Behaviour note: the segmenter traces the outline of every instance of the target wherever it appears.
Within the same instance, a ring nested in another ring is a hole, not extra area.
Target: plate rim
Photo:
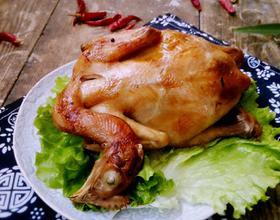
[[[29,176],[23,168],[19,158],[20,157],[19,153],[16,149],[16,141],[17,133],[20,132],[18,126],[18,121],[19,121],[26,103],[32,92],[47,78],[54,74],[60,70],[61,70],[68,67],[68,66],[73,65],[76,61],[77,60],[73,60],[49,72],[41,78],[40,79],[28,92],[25,96],[21,104],[16,118],[14,131],[13,136],[13,153],[15,157],[16,162],[21,172],[24,177],[26,182],[30,185],[31,189],[40,197],[40,199],[52,209],[56,212],[59,213],[68,219],[74,219],[66,213],[65,213],[58,208],[53,201],[49,201],[45,199],[45,197],[41,194],[41,190],[37,188],[37,186],[33,184]]]

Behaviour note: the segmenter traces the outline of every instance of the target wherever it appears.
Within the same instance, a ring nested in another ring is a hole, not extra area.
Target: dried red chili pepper
[[[122,17],[121,16],[120,14],[116,14],[116,15],[110,18],[106,18],[101,20],[93,21],[86,21],[84,22],[90,26],[105,26],[109,25],[118,20]]]
[[[231,15],[235,13],[236,11],[232,4],[230,0],[219,0],[220,5],[230,14],[231,14]]]
[[[195,8],[199,11],[203,10],[201,8],[200,0],[191,0],[191,2]]]
[[[19,46],[23,44],[21,43],[23,43],[21,39],[18,38],[14,35],[8,32],[0,32],[0,42],[2,41],[6,41],[11,43],[16,46]]]
[[[82,13],[86,11],[86,5],[84,0],[77,0],[77,2],[79,10],[77,11],[78,13]]]
[[[139,21],[135,21],[131,23],[126,26],[125,30],[129,30],[133,28],[138,22]]]
[[[138,17],[133,15],[129,15],[126,17],[121,18],[113,23],[109,26],[110,31],[115,31],[125,27],[129,24],[129,22],[134,20],[135,21],[137,22],[142,20]]]
[[[86,12],[86,5],[84,0],[77,0],[78,9],[77,13],[82,13]],[[79,24],[79,21],[76,16],[73,20],[73,23],[72,23],[74,27],[78,22]]]
[[[72,25],[74,26],[79,23],[78,19],[75,17],[73,20]]]
[[[93,20],[97,20],[105,18],[107,14],[107,12],[103,12],[105,11],[101,12],[89,12],[77,13],[74,15],[78,22],[84,22]]]

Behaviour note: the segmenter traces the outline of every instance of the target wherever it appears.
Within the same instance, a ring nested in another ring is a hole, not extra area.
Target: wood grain
[[[210,33],[218,38],[225,40],[243,49],[243,51],[251,54],[279,68],[280,68],[280,64],[279,43],[279,39],[272,37],[266,37],[258,35],[234,33],[232,28],[243,26],[254,25],[262,23],[271,23],[280,22],[280,0],[265,0],[239,1],[239,3],[235,5],[236,11],[236,15],[232,16],[227,13],[221,6],[220,8],[218,1],[213,1],[204,0],[202,1],[203,10],[200,16],[200,26],[203,31]]]
[[[276,38],[272,37],[264,37],[260,35],[237,34],[237,33],[233,35],[235,45],[236,44],[239,48],[240,47],[245,51],[279,68],[280,68],[280,56],[279,52],[280,48]],[[280,0],[264,0],[262,1],[240,1],[240,11],[238,15],[243,25],[254,25],[262,23],[275,23],[280,22]]]
[[[219,5],[218,1],[212,1],[205,0],[201,1],[203,9],[200,15],[200,26],[201,30],[210,33],[216,37],[227,41],[243,49],[244,52],[247,52],[275,66],[280,67],[280,62],[279,47],[273,38],[269,37],[265,37],[257,35],[239,34],[233,32],[232,28],[241,26],[252,25],[263,23],[267,23],[280,22],[280,1],[274,0],[269,0],[239,1],[239,4],[235,5],[237,12],[235,16],[231,16],[223,9]],[[276,189],[268,191],[268,196],[272,198],[266,202],[259,202],[251,212],[247,211],[246,215],[241,218],[244,220],[275,220],[280,219],[280,185],[278,185]],[[230,219],[233,217],[229,215],[228,218]]]
[[[109,33],[108,28],[98,27],[91,27],[84,25],[71,26],[72,18],[67,15],[76,11],[76,5],[75,1],[61,0],[59,3],[43,33],[36,45],[27,63],[24,67],[13,89],[6,102],[9,103],[26,94],[31,87],[41,78],[46,74],[56,68],[68,62],[77,58],[80,52],[80,45],[95,36],[100,34]],[[144,20],[138,26],[145,24],[157,15],[169,12],[176,14],[191,23],[198,25],[198,13],[192,7],[189,1],[178,0],[174,1],[170,0],[154,1],[145,1],[144,5],[142,0],[122,0],[118,1],[114,0],[97,0],[95,1],[87,1],[88,10],[93,11],[105,10],[111,13],[120,13],[125,15],[132,14],[139,16]]]
[[[24,45],[18,48],[6,42],[0,43],[0,106],[1,106],[13,86],[30,54],[34,46],[56,5],[58,0],[31,0],[27,1],[9,0],[4,1],[0,1],[0,31],[12,32],[24,40]]]

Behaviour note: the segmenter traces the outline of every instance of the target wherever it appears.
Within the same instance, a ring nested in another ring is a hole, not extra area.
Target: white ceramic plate
[[[14,151],[17,162],[21,170],[27,181],[44,202],[45,202],[53,209],[69,219],[78,220],[86,220],[93,219],[104,220],[102,219],[129,220],[160,220],[178,219],[201,220],[210,216],[215,213],[212,208],[206,205],[198,205],[194,206],[186,203],[187,202],[181,202],[177,208],[170,210],[160,210],[154,207],[148,206],[135,209],[128,209],[117,213],[113,212],[100,213],[91,211],[87,212],[83,212],[76,209],[68,198],[64,197],[61,190],[56,190],[49,188],[42,182],[38,179],[35,173],[36,169],[35,164],[35,160],[36,152],[40,152],[40,143],[36,128],[34,127],[33,123],[36,116],[38,107],[46,103],[48,97],[52,95],[51,90],[55,84],[55,80],[58,76],[65,75],[71,75],[75,60],[53,71],[40,80],[30,91],[25,98],[18,113],[14,135]]]

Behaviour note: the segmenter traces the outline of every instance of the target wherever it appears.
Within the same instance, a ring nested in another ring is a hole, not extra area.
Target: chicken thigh
[[[138,29],[120,32],[97,38],[82,46],[82,54],[75,65],[71,81],[65,90],[58,96],[53,113],[54,122],[62,130],[85,137],[95,144],[88,144],[89,149],[100,149],[104,151],[101,158],[96,162],[90,175],[86,182],[80,190],[71,197],[73,201],[93,204],[108,208],[120,208],[128,203],[127,198],[120,195],[129,185],[140,168],[143,158],[143,149],[157,149],[170,145],[176,147],[187,147],[207,142],[219,136],[244,135],[244,131],[257,137],[261,132],[258,123],[243,110],[239,110],[236,125],[220,125],[225,129],[221,129],[214,124],[231,111],[238,102],[242,94],[250,86],[250,79],[238,69],[243,60],[243,53],[237,48],[214,45],[201,38],[170,30],[161,31],[148,27]],[[250,123],[242,124],[243,119]],[[235,127],[242,128],[242,133]]]

